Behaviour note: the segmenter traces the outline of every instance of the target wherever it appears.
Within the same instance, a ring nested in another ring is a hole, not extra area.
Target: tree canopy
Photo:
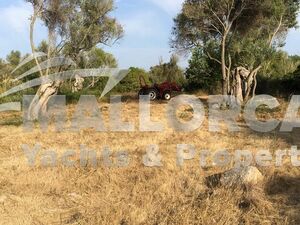
[[[75,59],[83,52],[89,51],[99,44],[110,45],[123,36],[123,28],[116,20],[109,15],[114,9],[114,0],[26,0],[32,4],[34,9],[34,14],[31,20],[33,25],[36,19],[40,18],[44,23],[48,29],[49,33],[48,50],[58,53],[63,50],[63,53]]]

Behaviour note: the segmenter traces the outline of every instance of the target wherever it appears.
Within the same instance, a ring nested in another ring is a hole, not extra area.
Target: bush
[[[221,75],[220,66],[215,64],[212,60],[208,59],[206,55],[204,54],[202,49],[195,49],[192,55],[192,57],[189,61],[189,66],[185,72],[187,81],[186,89],[190,91],[193,91],[201,89],[202,90],[207,91],[210,93],[216,93],[221,86]]]
[[[123,93],[130,92],[138,92],[140,89],[140,76],[144,77],[145,81],[149,84],[150,83],[149,79],[149,75],[145,70],[138,68],[132,67],[128,70],[130,70],[129,74],[113,89],[113,92]]]
[[[185,79],[183,70],[178,66],[178,58],[174,55],[171,56],[170,62],[166,63],[160,62],[160,64],[156,66],[150,68],[150,80],[154,83],[162,83],[166,81],[172,82],[176,82],[179,85],[183,86],[185,83]]]
[[[291,96],[291,95],[300,94],[300,77],[297,71],[294,73],[286,76],[282,78],[274,78],[258,77],[257,95],[258,94],[268,94],[274,96],[282,97],[287,98]]]
[[[68,104],[69,103],[73,103],[78,101],[81,95],[94,95],[99,98],[101,95],[108,81],[108,77],[103,77],[94,80],[96,81],[93,87],[89,87],[91,84],[93,80],[92,78],[85,79],[84,84],[84,89],[76,93],[72,93],[72,87],[73,83],[69,81],[70,82],[64,82],[64,83],[60,89],[59,94],[66,95]],[[147,72],[145,70],[138,68],[131,67],[128,75],[115,87],[113,89],[106,97],[107,97],[112,94],[128,93],[131,92],[137,93],[140,89],[140,84],[139,77],[142,76],[145,78],[146,83],[150,83],[149,80],[149,76]]]

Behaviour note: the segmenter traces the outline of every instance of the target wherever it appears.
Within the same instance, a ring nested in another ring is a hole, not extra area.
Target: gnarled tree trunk
[[[80,76],[76,74],[75,77],[75,81],[72,86],[72,93],[75,93],[83,89],[83,86],[84,78],[83,78]],[[94,85],[94,78],[93,76],[93,80],[91,86],[93,87],[92,85]]]
[[[251,71],[250,71],[244,67],[238,67],[234,70],[232,71],[231,80],[231,95],[235,96],[238,101],[240,101],[241,104],[245,103],[249,100],[251,93],[253,98],[255,95],[257,85],[257,81],[256,77],[258,72],[261,68],[261,66],[260,66],[255,69]]]
[[[38,119],[40,114],[46,113],[47,108],[47,104],[52,95],[56,95],[62,83],[63,82],[59,80],[55,80],[50,83],[42,84],[39,88],[33,100],[30,105],[28,110],[27,119],[32,121]],[[35,48],[33,34],[34,36],[34,29],[36,21],[42,10],[43,2],[39,1],[37,5],[34,8],[34,13],[31,19],[30,30],[30,38],[32,53],[35,54]],[[50,59],[55,51],[56,45],[56,40],[55,27],[50,25],[48,29],[48,42],[49,42],[47,58]],[[37,57],[34,57],[40,73],[40,77],[48,76],[49,74],[51,65],[49,63],[44,75]]]
[[[44,84],[40,86],[34,98],[29,107],[28,112],[27,119],[30,120],[36,120],[38,119],[40,114],[42,114],[46,113],[47,109],[47,104],[49,100],[51,97],[52,96],[56,95],[62,82],[60,81],[55,81],[53,82],[48,84]]]

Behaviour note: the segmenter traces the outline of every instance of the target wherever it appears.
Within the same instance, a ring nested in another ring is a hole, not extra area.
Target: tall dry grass
[[[254,152],[261,149],[275,150],[289,148],[292,140],[275,132],[264,135],[254,133],[245,128],[240,133],[228,133],[226,129],[221,132],[215,134],[208,132],[208,125],[206,120],[203,128],[191,133],[178,133],[168,128],[162,133],[143,133],[139,132],[127,133],[104,132],[98,133],[91,130],[86,130],[79,133],[58,133],[51,131],[44,133],[38,130],[28,133],[24,133],[20,124],[13,122],[20,121],[20,115],[15,113],[1,114],[0,144],[0,224],[6,225],[53,224],[123,224],[176,224],[180,225],[193,224],[300,224],[300,172],[298,168],[291,167],[288,160],[283,168],[260,168],[265,176],[264,185],[250,189],[239,188],[234,190],[223,187],[210,188],[205,185],[204,178],[212,174],[218,173],[230,168],[217,168],[212,166],[202,169],[199,165],[199,158],[186,162],[184,168],[177,168],[176,163],[176,145],[185,143],[195,145],[198,151],[205,149],[213,151],[227,149],[231,151],[242,149],[250,150]],[[37,142],[43,145],[43,151],[53,149],[60,155],[69,148],[79,151],[80,144],[84,144],[90,148],[100,151],[105,146],[109,146],[113,151],[129,150],[131,159],[129,167],[123,168],[105,168],[102,164],[96,169],[90,167],[80,168],[79,163],[73,168],[67,168],[60,164],[54,168],[45,168],[38,164],[34,167],[29,167],[21,148],[22,143],[34,146]],[[163,168],[147,168],[142,163],[142,158],[145,153],[145,147],[150,144],[158,144],[163,158]],[[132,121],[138,126],[138,103],[130,100],[124,104],[124,119]],[[152,108],[152,117],[166,124],[165,113],[166,103],[153,103]],[[100,106],[104,116],[108,124],[108,104],[103,102]],[[183,118],[188,117],[189,109],[181,112]],[[74,110],[74,106],[70,106],[70,113]],[[281,112],[277,112],[277,116],[282,116]],[[6,123],[2,121],[11,121]]]

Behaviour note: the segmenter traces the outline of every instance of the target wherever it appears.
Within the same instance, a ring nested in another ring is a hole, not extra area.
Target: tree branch
[[[38,66],[39,72],[41,77],[43,77],[43,73],[39,62],[36,56],[36,50],[34,42],[34,30],[36,21],[42,8],[42,1],[39,1],[37,5],[34,5],[34,10],[33,14],[31,18],[30,27],[30,42],[32,53],[34,56],[35,61],[37,66]]]
[[[221,61],[211,56],[209,52],[206,53],[209,58],[214,61],[220,64],[221,65],[222,65]]]
[[[269,41],[269,47],[272,47],[272,44],[274,40],[282,25],[283,17],[283,15],[281,15],[278,26],[277,27],[274,32]]]

